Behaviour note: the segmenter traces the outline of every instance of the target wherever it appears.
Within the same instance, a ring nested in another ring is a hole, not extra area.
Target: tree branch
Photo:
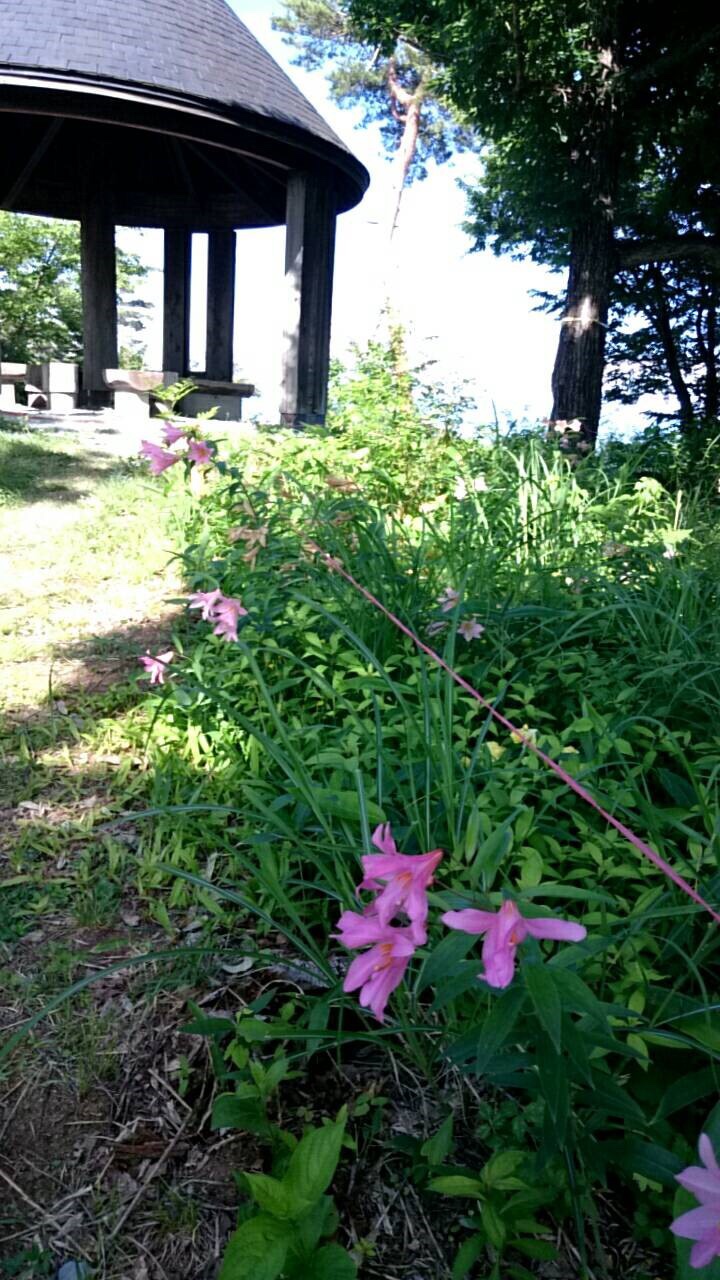
[[[671,236],[645,240],[616,240],[615,247],[620,269],[625,269],[652,262],[666,262],[686,258],[700,258],[720,268],[720,237],[703,235],[699,233],[690,232],[683,235]]]

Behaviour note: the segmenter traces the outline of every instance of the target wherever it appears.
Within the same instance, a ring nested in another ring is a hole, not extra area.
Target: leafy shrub
[[[471,1158],[435,1172],[427,1194],[460,1195],[476,1202],[453,1273],[461,1278],[483,1254],[490,1278],[528,1276],[526,1262],[550,1257],[549,1226],[564,1221],[574,1233],[583,1271],[603,1256],[600,1191],[634,1188],[636,1225],[654,1245],[669,1245],[670,1189],[691,1151],[716,1084],[720,1031],[710,980],[718,943],[705,915],[537,759],[337,571],[338,562],[416,634],[431,632],[446,661],[704,894],[716,903],[720,677],[717,525],[713,506],[637,469],[638,450],[576,462],[533,433],[490,443],[426,418],[376,350],[338,390],[329,433],[263,429],[242,438],[216,470],[188,523],[185,569],[190,589],[243,599],[238,643],[226,644],[205,622],[189,621],[178,637],[183,663],[160,693],[155,753],[158,819],[143,852],[142,883],[153,892],[173,873],[172,905],[194,894],[231,932],[252,922],[254,955],[272,963],[279,931],[294,954],[303,989],[294,1031],[307,1059],[331,1043],[348,1055],[367,1032],[340,989],[346,960],[329,939],[341,910],[353,907],[360,855],[372,852],[372,828],[388,822],[403,853],[445,852],[430,898],[434,925],[393,998],[392,1044],[431,1087],[451,1070],[503,1106],[508,1095],[528,1110],[522,1150],[511,1144],[498,1153],[478,1122]],[[477,981],[480,965],[467,936],[439,931],[440,910],[474,907],[494,912],[508,897],[529,915],[560,907],[588,930],[585,943],[550,951],[527,939],[514,984],[499,992]],[[658,1217],[642,1219],[640,1191],[657,1196]],[[469,641],[458,628],[477,624]]]

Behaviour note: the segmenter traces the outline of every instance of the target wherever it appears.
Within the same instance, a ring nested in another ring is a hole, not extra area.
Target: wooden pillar
[[[287,194],[285,275],[286,283],[286,315],[284,332],[282,422],[293,427],[324,423],[327,406],[327,399],[336,213],[335,195],[326,182],[311,174],[297,173],[290,176]]]
[[[110,403],[111,395],[105,385],[103,374],[105,369],[118,367],[117,305],[115,230],[112,214],[99,193],[96,198],[90,194],[84,203],[81,221],[81,274],[83,321],[83,370],[82,383],[85,401],[92,407],[99,407]]]
[[[236,236],[234,230],[220,229],[209,231],[208,241],[207,337],[206,342],[206,375],[208,379],[231,382],[233,374],[233,354],[236,254]]]
[[[191,231],[186,228],[165,228],[164,233],[164,300],[163,323],[163,370],[177,373],[181,378],[187,375],[189,368],[190,315],[192,239]]]

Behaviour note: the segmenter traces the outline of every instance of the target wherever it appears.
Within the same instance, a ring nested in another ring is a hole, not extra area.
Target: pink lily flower
[[[248,615],[248,610],[243,607],[239,599],[227,597],[220,595],[212,610],[211,618],[216,624],[213,633],[229,641],[238,642],[237,626],[240,618]]]
[[[446,587],[438,598],[438,602],[443,612],[449,612],[453,610],[460,600],[460,592],[450,587]]]
[[[344,991],[351,992],[361,987],[359,1000],[361,1007],[370,1008],[378,1021],[383,1022],[385,1010],[390,994],[401,982],[417,944],[409,928],[383,925],[378,916],[346,912],[340,917],[338,938],[347,948],[371,947],[368,951],[356,957],[350,965],[343,984]]]
[[[179,461],[179,456],[164,449],[160,446],[144,439],[141,443],[141,448],[140,452],[142,456],[149,460],[150,466],[150,470],[153,475],[158,475],[174,464]]]
[[[171,446],[181,439],[185,438],[185,431],[176,426],[170,421],[165,421],[163,429],[163,438],[164,442],[167,446]]]
[[[214,619],[214,612],[217,602],[223,598],[219,588],[208,592],[196,592],[190,595],[188,607],[191,609],[201,609],[201,618],[206,621]]]
[[[480,636],[484,633],[485,627],[472,618],[461,622],[457,629],[457,633],[461,636],[468,642]]]
[[[442,917],[443,922],[450,927],[471,934],[485,935],[482,953],[484,972],[480,975],[492,988],[506,988],[512,981],[515,971],[517,946],[528,936],[565,941],[578,942],[586,937],[586,929],[580,925],[553,917],[525,919],[512,900],[505,900],[497,913],[469,909],[445,912]]]
[[[703,1133],[699,1140],[699,1150],[702,1166],[690,1166],[676,1177],[676,1181],[700,1200],[700,1206],[683,1214],[671,1223],[670,1230],[678,1237],[695,1241],[690,1253],[690,1265],[694,1268],[702,1268],[708,1265],[716,1256],[720,1256],[720,1170],[709,1136]]]
[[[418,945],[426,940],[426,923],[428,912],[427,888],[432,883],[435,870],[443,856],[442,850],[436,850],[420,855],[404,855],[398,852],[389,824],[381,824],[374,832],[372,842],[382,853],[363,856],[362,863],[365,876],[358,888],[380,892],[370,908],[372,915],[376,915],[382,927],[386,927],[397,912],[403,909],[409,918],[412,936]],[[387,882],[383,888],[381,881]]]
[[[212,460],[214,449],[207,441],[191,441],[188,447],[187,453],[192,462],[198,465],[204,465],[209,464]]]
[[[155,656],[148,654],[140,656],[138,660],[144,667],[150,679],[150,684],[165,684],[165,674],[168,664],[172,662],[174,657],[174,651],[171,650]]]

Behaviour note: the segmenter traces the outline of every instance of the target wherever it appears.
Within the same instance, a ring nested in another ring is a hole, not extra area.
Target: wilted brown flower
[[[328,486],[337,491],[343,493],[349,493],[356,492],[359,487],[356,482],[349,478],[331,474],[325,477],[325,482]]]

